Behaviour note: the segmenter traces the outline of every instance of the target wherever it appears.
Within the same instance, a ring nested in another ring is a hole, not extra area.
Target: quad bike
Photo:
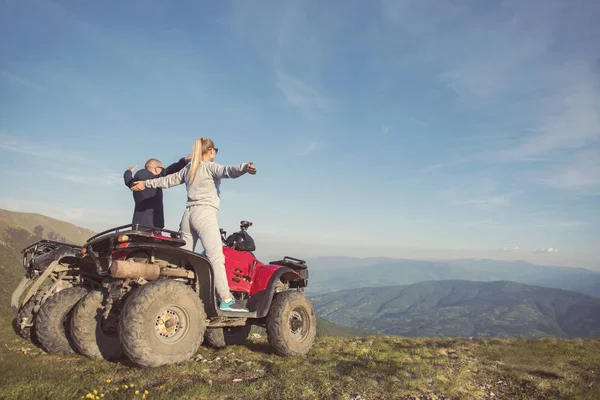
[[[192,358],[204,340],[215,347],[241,343],[247,338],[252,324],[266,328],[269,342],[277,354],[283,356],[304,355],[311,349],[316,333],[316,318],[313,307],[303,293],[308,281],[308,271],[305,261],[290,257],[264,264],[254,256],[255,245],[247,230],[251,223],[242,220],[239,231],[227,237],[225,231],[221,230],[228,283],[234,297],[250,311],[245,312],[220,310],[214,283],[212,265],[205,255],[180,248],[186,244],[178,232],[141,226],[136,224],[117,227],[91,237],[83,247],[84,260],[93,261],[81,264],[81,270],[87,273],[96,273],[103,287],[89,291],[74,308],[71,320],[71,335],[78,351],[92,359],[118,359],[124,354],[139,366],[150,367],[183,362]]]
[[[23,257],[23,263],[26,273],[12,295],[11,302],[12,309],[17,313],[16,322],[17,333],[26,339],[36,344],[41,344],[44,349],[56,353],[69,353],[73,350],[68,344],[68,337],[65,327],[61,324],[68,313],[64,308],[69,303],[73,304],[81,298],[83,282],[86,278],[79,271],[77,265],[78,261],[81,256],[81,246],[50,240],[41,240],[22,249]]]

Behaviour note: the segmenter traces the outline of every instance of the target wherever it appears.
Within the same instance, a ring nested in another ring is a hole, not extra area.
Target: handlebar
[[[240,230],[243,231],[247,230],[249,227],[253,225],[253,223],[249,221],[244,221],[244,220],[240,222]],[[219,230],[223,244],[227,245],[227,241],[226,239],[227,237],[226,232],[224,229],[220,228]]]

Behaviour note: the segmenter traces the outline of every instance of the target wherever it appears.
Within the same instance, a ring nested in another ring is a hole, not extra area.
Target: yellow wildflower
[[[97,395],[98,393],[98,392],[95,388],[93,391],[94,395]]]
[[[145,390],[144,393],[145,395],[149,394],[148,390]]]
[[[109,383],[111,382],[111,379],[105,379],[107,380],[104,382]]]
[[[140,393],[139,389],[138,391],[137,389],[135,392],[136,395]]]

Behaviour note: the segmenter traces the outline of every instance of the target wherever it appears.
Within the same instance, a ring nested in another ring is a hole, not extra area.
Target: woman
[[[135,182],[131,189],[137,191],[147,188],[169,188],[185,182],[188,197],[185,211],[182,218],[180,228],[183,238],[186,242],[185,249],[193,251],[199,238],[213,267],[216,290],[221,300],[220,309],[226,311],[249,311],[237,304],[229,289],[225,268],[225,258],[223,253],[221,237],[217,219],[220,203],[220,183],[222,178],[238,178],[246,173],[255,174],[256,170],[252,162],[238,165],[221,165],[213,161],[218,151],[211,139],[207,138],[198,138],[194,144],[191,162],[184,168],[177,172],[167,176]]]

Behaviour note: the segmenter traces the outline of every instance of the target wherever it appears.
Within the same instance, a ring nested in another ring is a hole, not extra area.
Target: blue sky
[[[490,2],[435,0],[292,2],[266,1],[133,1],[107,2],[1,0],[0,5],[0,182],[0,208],[43,213],[96,230],[130,221],[133,205],[131,193],[122,183],[122,171],[153,156],[167,164],[190,153],[195,137],[210,136],[220,149],[217,161],[227,164],[254,161],[259,173],[223,183],[220,225],[231,232],[243,218],[255,222],[252,231],[263,254],[308,256],[338,254],[428,258],[480,257],[525,260],[545,264],[600,267],[600,51],[598,47],[600,2],[547,0]],[[167,226],[177,229],[185,202],[185,190],[180,187],[165,192]]]

